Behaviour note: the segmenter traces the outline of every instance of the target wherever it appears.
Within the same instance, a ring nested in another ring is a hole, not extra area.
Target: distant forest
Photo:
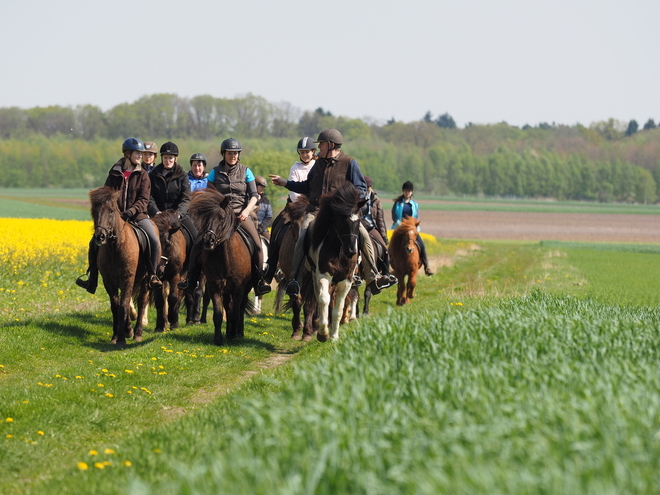
[[[230,99],[216,98],[208,95],[186,98],[171,94],[154,94],[104,111],[92,105],[73,107],[0,108],[0,187],[95,187],[102,183],[110,166],[121,156],[120,142],[131,135],[160,144],[167,139],[176,142],[181,150],[180,161],[187,170],[189,154],[202,151],[209,159],[209,170],[219,159],[219,143],[229,136],[239,138],[245,147],[241,160],[258,174],[276,173],[285,176],[296,157],[295,144],[301,136],[315,136],[324,128],[335,127],[344,134],[344,150],[358,160],[365,174],[373,178],[376,189],[396,193],[404,180],[411,180],[418,192],[440,195],[459,195],[620,202],[655,203],[660,197],[660,131],[652,118],[641,127],[636,121],[624,122],[613,119],[592,123],[588,126],[541,123],[520,128],[504,123],[483,125],[470,123],[460,130],[450,114],[433,115],[430,111],[418,121],[379,123],[333,115],[327,110],[302,111],[288,104],[275,104],[253,95]]]

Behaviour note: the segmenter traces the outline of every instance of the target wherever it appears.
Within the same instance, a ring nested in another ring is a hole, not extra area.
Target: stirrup
[[[380,276],[376,278],[375,283],[376,288],[380,290],[390,287],[392,284],[390,280],[389,276]]]
[[[300,293],[300,286],[296,279],[292,279],[288,284],[286,288],[286,295],[293,297],[298,296]]]
[[[399,282],[398,281],[397,277],[393,274],[388,274],[387,277],[388,277],[391,284],[392,285],[393,285]]]
[[[271,286],[268,284],[262,279],[255,285],[254,291],[256,296],[262,296],[270,292],[271,292]]]
[[[160,288],[162,287],[162,283],[158,277],[158,276],[154,274],[150,278],[149,283],[149,287],[152,289]]]
[[[98,284],[99,283],[93,284],[92,284],[90,280],[84,280],[81,278],[85,276],[85,275],[89,276],[88,272],[87,274],[83,275],[82,275],[76,279],[75,284],[84,289],[89,293],[91,294],[95,294]]]
[[[363,281],[362,280],[358,275],[354,275],[353,278],[352,288],[353,287],[359,287],[363,285]]]
[[[189,285],[188,279],[187,278],[185,279],[180,281],[177,285],[177,286],[179,289],[184,290],[188,289]]]

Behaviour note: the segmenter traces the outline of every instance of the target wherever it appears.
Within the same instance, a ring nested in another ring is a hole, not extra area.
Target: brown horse
[[[318,331],[317,338],[320,342],[338,338],[340,321],[342,316],[347,295],[351,288],[358,258],[359,210],[364,204],[359,192],[352,183],[347,182],[332,193],[321,198],[319,212],[308,230],[305,241],[305,247],[314,287],[314,299],[308,296],[309,292],[303,282],[304,304],[313,304],[314,300],[318,305]]]
[[[293,315],[291,321],[293,332],[291,338],[296,340],[311,341],[315,333],[313,326],[313,314],[309,314],[306,306],[304,310],[304,326],[301,320],[301,311],[303,307],[302,296],[290,297],[289,301],[282,306],[282,302],[292,269],[294,248],[300,232],[300,228],[309,202],[306,196],[300,195],[296,201],[287,204],[283,213],[284,219],[288,224],[287,230],[276,239],[271,238],[271,242],[280,242],[278,263],[282,274],[278,279],[278,288],[275,301],[275,311],[292,309]],[[300,271],[303,278],[307,269],[303,266]]]
[[[117,200],[120,192],[109,187],[105,186],[90,191],[91,213],[94,225],[93,241],[98,246],[97,265],[110,300],[113,319],[113,332],[112,343],[122,346],[126,345],[126,338],[133,335],[136,342],[142,341],[143,319],[148,303],[149,292],[148,287],[147,266],[148,260],[142,256],[136,234],[133,228],[121,218]],[[132,331],[130,321],[130,301],[135,293],[138,297],[138,313],[135,330]]]
[[[199,321],[199,291],[184,294],[177,286],[178,282],[186,275],[188,266],[186,238],[182,230],[178,214],[169,210],[158,214],[152,219],[158,228],[160,237],[163,262],[159,268],[162,273],[161,279],[164,287],[152,291],[157,314],[157,318],[155,332],[163,332],[168,322],[172,330],[179,327],[179,311],[182,297],[185,297],[185,302],[187,313],[187,322]]]
[[[206,286],[213,302],[214,313],[213,318],[215,330],[214,345],[224,345],[222,329],[224,307],[227,318],[227,339],[231,340],[244,337],[244,318],[246,310],[252,310],[248,306],[248,294],[253,286],[252,264],[250,252],[245,242],[237,230],[239,223],[237,216],[229,206],[229,198],[211,187],[194,194],[188,210],[200,233],[198,242],[202,242],[204,249],[201,255],[201,266],[206,279]]]
[[[420,223],[418,220],[412,217],[406,217],[393,233],[389,245],[390,261],[395,275],[398,279],[397,301],[397,305],[403,305],[409,303],[410,299],[414,298],[414,292],[416,285],[418,269],[422,266],[419,249],[416,243],[417,233],[417,228]],[[408,278],[407,284],[404,279],[407,276]]]

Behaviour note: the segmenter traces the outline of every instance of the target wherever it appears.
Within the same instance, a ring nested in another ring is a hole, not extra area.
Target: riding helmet
[[[406,190],[413,191],[414,189],[413,183],[409,181],[405,181],[402,186],[402,190]]]
[[[144,152],[153,153],[153,154],[157,154],[157,145],[153,142],[149,141],[145,141],[144,144]]]
[[[160,150],[160,154],[163,155],[165,154],[170,155],[178,156],[179,154],[179,150],[176,144],[173,143],[168,141],[161,146]]]
[[[224,155],[225,151],[236,151],[241,152],[242,148],[240,143],[237,139],[233,138],[229,138],[224,140],[221,144],[221,154]]]
[[[365,181],[368,188],[371,187],[373,187],[373,180],[368,176],[364,176]]]
[[[299,140],[297,147],[297,151],[306,150],[315,150],[316,148],[313,141],[311,137],[304,137]]]
[[[343,136],[338,130],[334,129],[324,129],[319,135],[315,143],[322,142],[331,142],[339,145],[343,144]]]
[[[141,152],[145,151],[145,147],[143,143],[139,139],[131,137],[125,140],[122,145],[122,152],[124,153],[127,151],[141,151]]]
[[[264,177],[260,176],[255,176],[255,182],[257,186],[261,186],[265,187],[267,186],[267,182]]]
[[[207,165],[207,161],[206,156],[200,153],[194,153],[190,158],[190,163],[192,166],[192,162],[195,161],[202,161],[204,164],[205,167]]]

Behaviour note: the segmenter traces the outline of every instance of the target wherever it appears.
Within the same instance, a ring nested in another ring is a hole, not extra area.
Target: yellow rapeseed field
[[[67,221],[43,219],[30,219],[0,218],[0,262],[6,271],[16,274],[21,270],[31,265],[46,261],[55,261],[70,264],[79,263],[81,255],[87,252],[88,244],[93,232],[93,225],[91,221]]]

